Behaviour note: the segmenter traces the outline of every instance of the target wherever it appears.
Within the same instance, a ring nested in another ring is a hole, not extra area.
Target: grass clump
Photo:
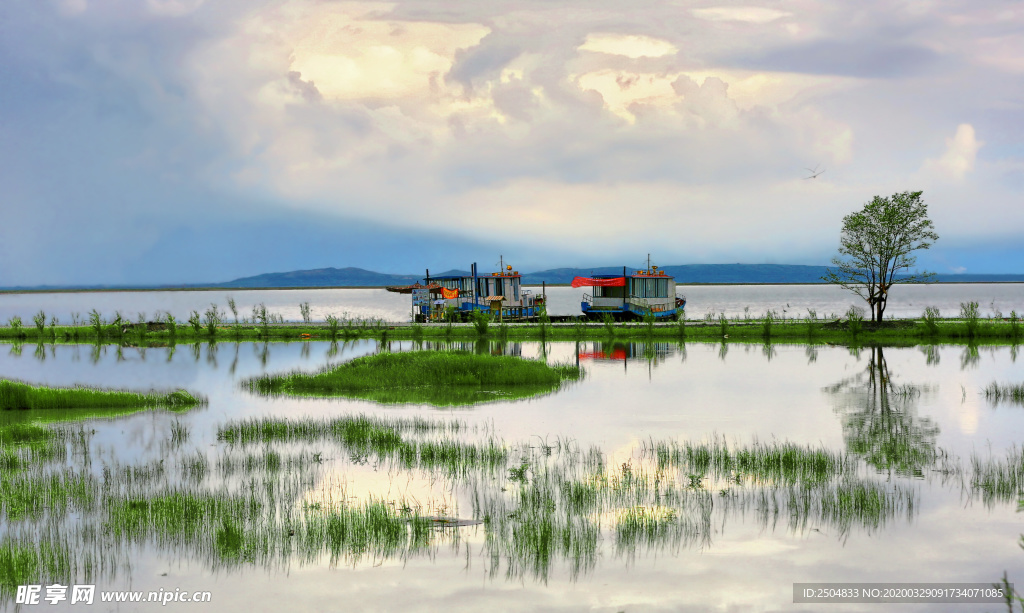
[[[986,399],[997,405],[1004,402],[1008,404],[1014,404],[1024,406],[1024,384],[1017,384],[1001,385],[994,382],[984,389]]]
[[[961,311],[960,316],[965,322],[966,331],[968,339],[973,339],[978,336],[980,325],[980,317],[979,304],[977,301],[961,302],[960,305]]]
[[[56,388],[41,386],[34,386],[23,382],[0,379],[0,410],[53,409],[136,408],[164,407],[177,410],[190,408],[205,403],[205,399],[196,397],[184,390],[167,393],[151,392],[147,393],[133,392],[125,390],[105,390],[82,387],[66,388]]]
[[[925,308],[922,318],[922,321],[925,327],[927,334],[931,336],[937,336],[939,332],[938,320],[941,318],[939,308],[929,306]]]
[[[747,446],[728,446],[724,440],[716,439],[710,442],[702,443],[663,441],[645,443],[642,449],[644,456],[654,458],[659,467],[684,469],[695,474],[710,473],[718,480],[748,479],[756,483],[822,483],[853,472],[855,461],[845,454],[822,448],[807,447],[785,442],[762,443],[757,441]]]
[[[233,445],[265,444],[279,442],[308,442],[326,440],[338,443],[355,458],[373,456],[378,459],[389,459],[406,468],[436,469],[448,474],[464,474],[468,469],[481,468],[491,473],[503,471],[508,459],[510,450],[493,440],[479,444],[467,443],[449,438],[435,438],[428,440],[414,440],[402,435],[408,433],[432,436],[459,432],[464,426],[461,422],[432,421],[420,418],[384,418],[372,416],[358,415],[325,420],[308,419],[295,421],[271,418],[253,419],[227,423],[218,429],[217,439]]]
[[[18,586],[30,584],[46,584],[52,581],[66,581],[76,567],[76,556],[67,544],[46,539],[40,542],[21,542],[10,539],[0,543],[0,596],[11,598],[15,595]]]
[[[325,396],[343,396],[367,399],[383,403],[423,403],[441,406],[472,404],[506,398],[520,398],[553,391],[559,388],[565,380],[578,380],[583,374],[577,366],[555,365],[508,356],[479,355],[460,351],[416,351],[397,353],[385,353],[359,358],[336,367],[330,367],[313,374],[295,372],[283,375],[257,377],[243,384],[251,391],[266,395]]]

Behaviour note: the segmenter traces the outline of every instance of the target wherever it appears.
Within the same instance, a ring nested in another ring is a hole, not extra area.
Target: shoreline
[[[387,286],[374,285],[370,286],[349,286],[298,286],[276,287],[138,287],[112,288],[0,288],[0,295],[70,293],[120,293],[161,292],[262,291],[327,290],[348,289],[377,289],[384,290]],[[740,287],[763,286],[829,286],[829,283],[809,282],[744,282],[710,283],[695,282],[691,283],[677,283],[676,287]],[[941,281],[909,285],[1024,285],[1024,281],[975,281]],[[546,283],[547,288],[564,288],[571,287],[570,283]],[[541,287],[546,285],[523,283],[522,287]]]
[[[575,320],[561,322],[467,323],[420,323],[375,321],[291,322],[269,325],[248,322],[236,324],[221,322],[211,325],[153,322],[146,324],[82,324],[78,326],[26,327],[0,327],[0,343],[19,347],[25,344],[110,344],[122,346],[147,346],[249,341],[281,342],[378,340],[384,342],[391,340],[526,341],[616,341],[756,343],[766,344],[780,342],[805,344],[866,345],[930,345],[948,343],[972,346],[980,344],[1018,346],[1024,338],[1022,319],[890,319],[880,323],[858,320],[752,318],[748,319],[690,320],[679,322],[594,322]]]

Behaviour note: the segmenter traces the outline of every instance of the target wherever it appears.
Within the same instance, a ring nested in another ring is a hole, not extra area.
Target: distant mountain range
[[[679,283],[717,284],[820,283],[827,269],[823,266],[760,264],[695,264],[689,265],[666,266],[662,269]],[[399,275],[380,273],[349,267],[264,274],[211,285],[211,287],[240,288],[263,287],[333,287],[406,285],[423,281],[424,275]],[[570,284],[574,276],[587,276],[605,274],[622,274],[622,267],[598,267],[594,268],[560,268],[522,274],[524,285],[553,284]],[[1024,282],[1024,275],[943,274],[936,277],[939,282]],[[431,274],[432,277],[454,275],[470,275],[468,271],[451,270]]]
[[[275,288],[350,287],[375,287],[412,284],[423,280],[423,274],[386,274],[353,267],[269,273],[236,279],[228,282],[207,284],[182,284],[144,287],[119,285],[10,287],[1,289],[42,291],[75,289],[82,290],[152,289]],[[826,266],[763,264],[693,264],[662,267],[666,273],[675,277],[677,283],[702,284],[788,284],[821,283],[821,278],[826,272]],[[574,276],[587,276],[605,274],[622,274],[622,267],[598,267],[594,268],[560,268],[522,274],[526,285],[553,284],[570,284]],[[965,283],[1024,282],[1024,274],[939,274],[936,278],[938,282]],[[431,276],[468,275],[468,271],[451,270],[431,274]],[[481,274],[490,274],[490,270],[480,270]]]

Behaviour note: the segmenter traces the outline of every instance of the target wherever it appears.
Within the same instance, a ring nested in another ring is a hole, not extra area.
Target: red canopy
[[[592,287],[620,287],[625,286],[626,282],[625,277],[619,277],[599,279],[582,277],[574,277],[574,278],[570,286],[575,288],[587,286]]]

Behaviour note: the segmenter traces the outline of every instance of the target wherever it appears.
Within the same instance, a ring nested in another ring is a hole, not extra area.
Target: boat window
[[[504,279],[498,278],[495,281],[495,295],[504,295]]]
[[[606,286],[602,287],[600,286],[594,288],[594,297],[611,298],[623,298],[625,293],[625,286]]]

